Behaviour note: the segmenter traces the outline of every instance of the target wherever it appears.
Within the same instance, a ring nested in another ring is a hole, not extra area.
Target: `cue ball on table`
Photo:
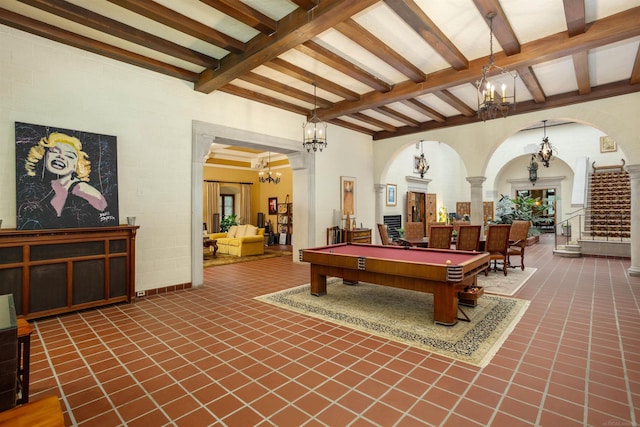
[[[451,260],[446,260],[446,264],[449,265],[451,264]]]

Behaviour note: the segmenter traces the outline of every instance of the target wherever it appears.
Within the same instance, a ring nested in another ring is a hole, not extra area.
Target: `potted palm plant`
[[[227,232],[231,226],[236,225],[237,225],[237,218],[236,214],[231,214],[233,215],[227,215],[223,217],[220,223],[220,231],[223,232]]]
[[[502,194],[496,208],[496,217],[493,223],[500,224],[510,224],[517,220],[530,221],[532,225],[529,229],[528,245],[535,243],[539,240],[539,236],[542,232],[533,224],[538,224],[552,221],[552,219],[543,216],[544,209],[540,209],[540,205],[545,203],[546,201],[539,198],[535,199],[527,195],[520,195],[514,199],[512,199]]]

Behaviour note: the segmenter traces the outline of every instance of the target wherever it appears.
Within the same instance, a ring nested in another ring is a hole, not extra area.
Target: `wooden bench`
[[[0,427],[65,427],[65,423],[64,418],[58,398],[55,394],[42,399],[16,407],[0,413]]]

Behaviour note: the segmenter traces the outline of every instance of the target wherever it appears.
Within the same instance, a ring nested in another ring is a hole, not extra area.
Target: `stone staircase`
[[[590,180],[590,196],[588,200],[588,208],[583,235],[584,239],[613,240],[619,240],[630,237],[631,223],[631,193],[629,176],[626,171],[592,173]]]
[[[621,165],[595,167],[595,161],[593,167],[593,172],[590,177],[589,193],[585,213],[580,220],[576,228],[583,228],[572,237],[565,237],[567,243],[559,246],[554,250],[554,254],[565,257],[579,257],[583,255],[597,255],[623,257],[630,257],[631,201],[631,192],[629,175],[624,169],[624,160]]]

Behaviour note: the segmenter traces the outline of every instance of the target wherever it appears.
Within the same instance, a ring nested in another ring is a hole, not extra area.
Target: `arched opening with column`
[[[575,206],[585,206],[584,193],[588,171],[582,166],[590,159],[602,164],[620,164],[620,158],[627,158],[627,167],[632,183],[632,246],[631,250],[632,266],[629,271],[633,275],[640,267],[632,267],[640,262],[640,245],[634,237],[639,234],[639,218],[633,215],[633,207],[640,204],[637,199],[640,191],[638,180],[634,181],[633,152],[638,150],[631,143],[639,138],[629,133],[629,126],[621,126],[620,119],[612,111],[597,117],[589,111],[590,121],[574,119],[576,113],[568,114],[563,110],[575,110],[574,106],[547,112],[521,116],[505,121],[494,121],[459,127],[455,129],[439,130],[412,136],[413,141],[409,143],[409,137],[401,137],[376,152],[376,170],[380,171],[380,183],[398,178],[390,177],[391,164],[396,160],[398,151],[415,144],[416,139],[435,139],[443,141],[458,153],[471,176],[466,177],[474,182],[471,197],[480,200],[498,200],[501,191],[511,193],[522,187],[529,187],[527,162],[514,160],[521,157],[528,161],[533,153],[538,151],[543,136],[542,119],[532,121],[532,118],[540,117],[562,123],[564,128],[547,129],[547,134],[556,148],[549,168],[540,168],[538,172],[540,183],[549,182],[563,186],[561,211],[568,212]],[[619,143],[615,154],[600,151],[600,137],[605,136],[609,131],[614,138],[626,136],[628,140]],[[497,176],[506,164],[517,165],[512,177]],[[433,180],[429,186],[430,191],[436,187]],[[619,110],[621,106],[615,105],[612,110]],[[587,146],[590,155],[585,157]]]
[[[209,123],[194,121],[192,125],[191,206],[191,234],[192,238],[191,255],[191,264],[192,286],[197,287],[203,284],[202,246],[203,178],[203,167],[212,144],[216,143],[231,144],[238,147],[257,148],[278,152],[286,154],[294,174],[292,194],[297,196],[293,198],[293,209],[297,220],[293,222],[294,248],[293,254],[297,253],[297,247],[305,247],[315,242],[314,234],[315,228],[314,200],[310,195],[314,194],[315,180],[315,160],[313,156],[307,156],[299,150],[299,142],[287,139]]]

